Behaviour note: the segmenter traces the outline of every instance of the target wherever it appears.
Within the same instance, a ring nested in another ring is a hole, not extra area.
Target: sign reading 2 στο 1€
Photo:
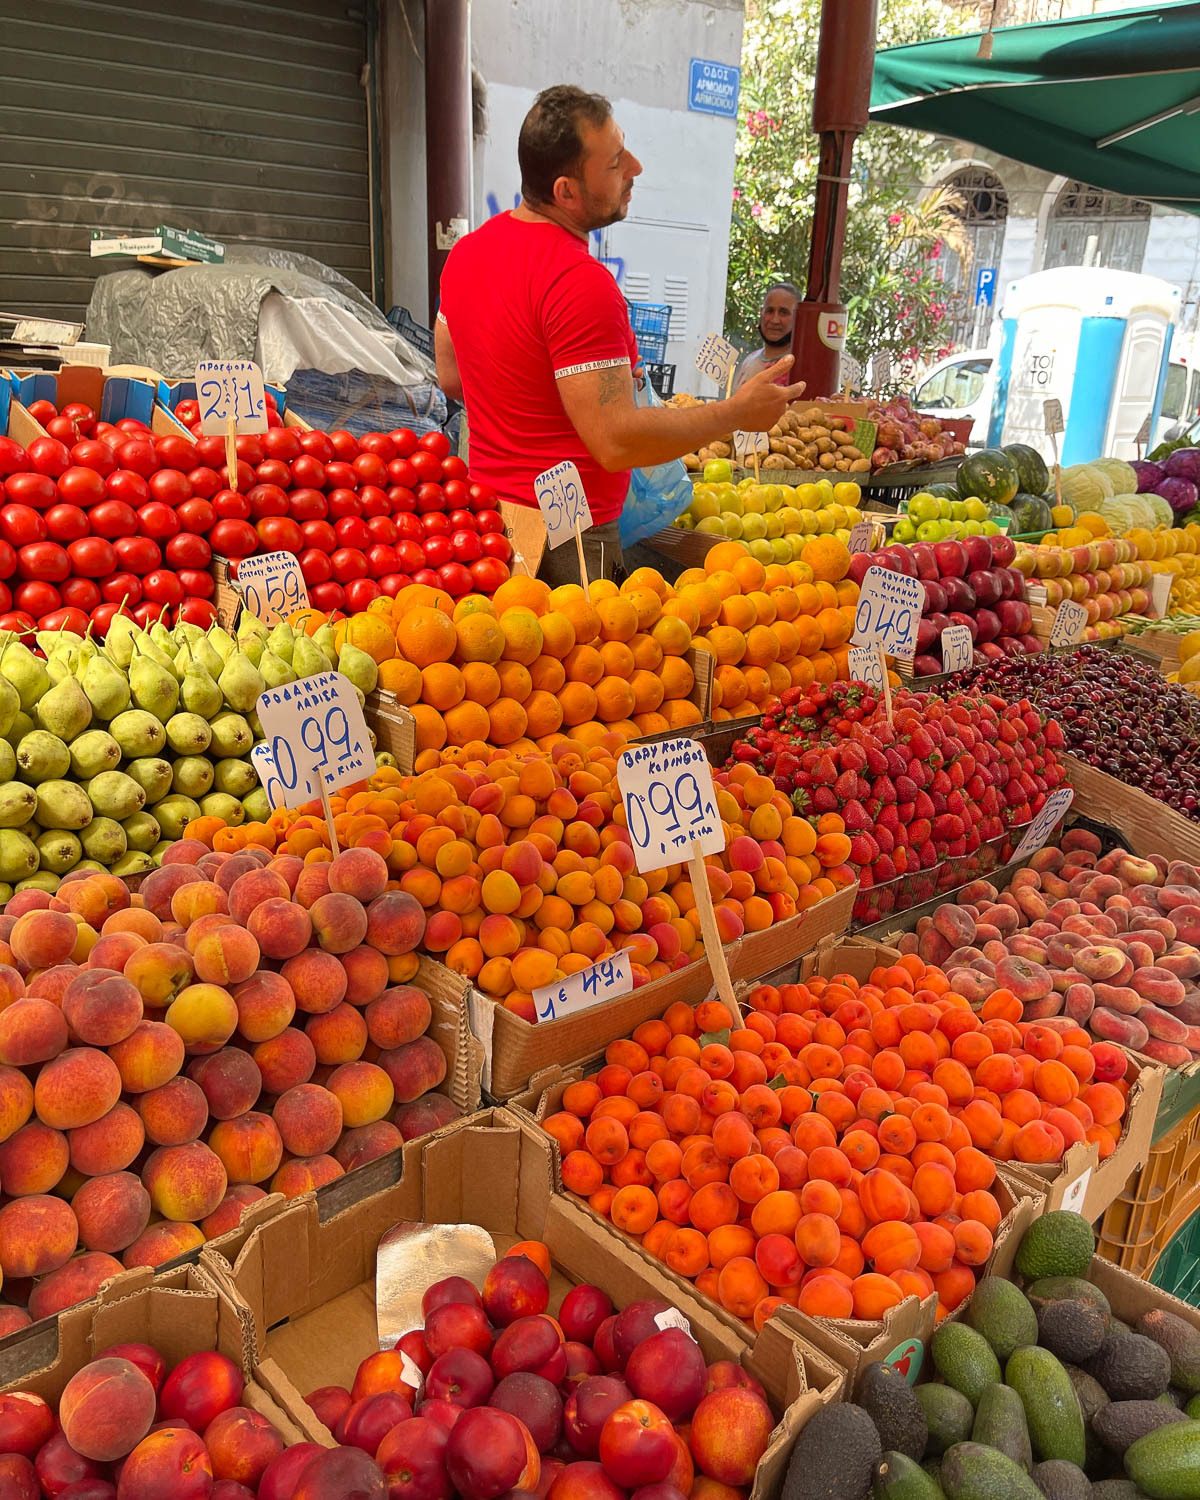
[[[204,436],[224,435],[228,428],[228,417],[232,415],[237,433],[260,434],[268,431],[265,392],[261,368],[252,360],[203,360],[197,364],[195,376],[197,399],[200,409],[200,431]]]
[[[623,949],[571,975],[561,981],[533,989],[532,996],[539,1021],[553,1021],[630,993],[633,987],[631,963],[628,951]]]
[[[886,654],[911,661],[915,653],[917,633],[924,601],[924,589],[919,579],[878,566],[871,566],[864,575],[856,610],[853,642],[857,645],[881,644]]]
[[[237,563],[234,584],[251,614],[269,625],[286,619],[296,611],[308,607],[309,597],[297,557],[287,551],[274,551],[245,558]]]
[[[266,691],[258,699],[257,710],[285,806],[297,807],[319,795],[322,779],[327,793],[345,784],[364,780],[375,772],[376,760],[358,696],[351,682],[339,672],[326,672]]]
[[[652,744],[635,746],[622,753],[617,766],[618,784],[638,870],[643,873],[686,861],[696,850],[703,856],[725,849],[725,833],[718,810],[710,763],[698,742],[680,737]]]
[[[576,532],[588,529],[594,524],[580,475],[573,462],[564,461],[538,475],[534,480],[535,495],[545,522],[548,545],[552,550],[573,538]]]

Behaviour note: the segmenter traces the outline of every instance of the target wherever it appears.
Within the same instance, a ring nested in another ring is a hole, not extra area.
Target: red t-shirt
[[[506,213],[494,217],[454,245],[442,273],[440,312],[453,341],[469,423],[469,463],[472,477],[494,487],[503,498],[534,507],[533,481],[539,473],[566,459],[576,463],[596,524],[618,517],[629,486],[629,471],[610,473],[597,464],[571,423],[558,393],[557,380],[562,375],[615,365],[635,366],[638,355],[626,304],[613,275],[590,255],[586,241],[552,223],[521,221]]]

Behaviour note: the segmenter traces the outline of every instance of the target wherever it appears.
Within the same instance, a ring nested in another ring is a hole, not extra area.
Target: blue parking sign
[[[995,267],[979,267],[976,272],[974,305],[986,304],[990,307],[994,305],[997,270]]]
[[[740,82],[740,67],[701,59],[692,59],[690,65],[688,110],[736,119]]]

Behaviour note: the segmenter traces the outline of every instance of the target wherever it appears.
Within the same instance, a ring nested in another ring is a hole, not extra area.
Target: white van
[[[994,357],[989,351],[978,349],[954,354],[936,363],[921,377],[911,398],[914,406],[918,411],[952,419],[971,419],[972,425],[967,446],[986,447],[992,400]]]

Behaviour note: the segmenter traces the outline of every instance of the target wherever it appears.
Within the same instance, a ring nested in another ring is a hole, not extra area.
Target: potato
[[[818,440],[816,445],[819,454],[823,455],[835,452],[835,445],[833,441],[830,437],[823,437]]]
[[[836,461],[832,452],[828,451],[821,454],[819,460],[819,467],[826,470],[833,469]]]
[[[685,454],[682,460],[686,469],[690,472],[697,472],[702,468],[702,464],[698,454]]]
[[[870,460],[864,456],[850,462],[849,472],[853,473],[870,472]]]
[[[730,442],[720,441],[714,441],[709,445],[713,455],[718,458],[729,458],[732,454],[732,447]]]

